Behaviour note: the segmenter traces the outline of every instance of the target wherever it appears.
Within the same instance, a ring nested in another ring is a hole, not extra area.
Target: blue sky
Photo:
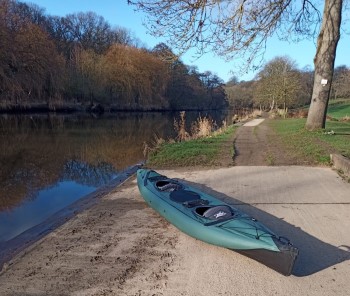
[[[135,12],[133,6],[127,5],[127,0],[30,0],[23,2],[34,3],[45,9],[47,14],[63,16],[71,13],[92,11],[102,16],[113,26],[120,26],[128,29],[148,47],[151,48],[161,42],[166,42],[164,40],[150,36],[143,27],[142,22],[146,17],[139,12]],[[300,69],[306,66],[313,67],[313,60],[316,50],[315,41],[305,41],[297,43],[282,42],[277,40],[277,38],[271,38],[267,45],[267,50],[265,54],[265,60],[268,61],[277,56],[288,56],[295,61]],[[207,54],[199,58],[194,58],[191,53],[187,53],[182,57],[182,61],[188,65],[196,65],[201,73],[208,70],[216,74],[225,81],[234,75],[235,67],[235,63],[226,61],[212,54]],[[342,37],[338,44],[336,62],[336,66],[341,65],[350,65],[350,36],[342,32]],[[250,72],[244,75],[236,75],[241,80],[249,80],[253,79],[257,72]]]

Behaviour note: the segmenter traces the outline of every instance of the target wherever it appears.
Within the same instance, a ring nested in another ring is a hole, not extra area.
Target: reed
[[[195,139],[208,137],[212,135],[214,131],[218,130],[217,125],[210,117],[203,117],[199,116],[196,121],[194,121],[191,125],[190,133],[186,131],[186,111],[182,111],[180,114],[180,119],[178,120],[174,119],[174,129],[177,135],[176,138],[177,141],[186,141]]]
[[[204,117],[200,117],[192,124],[191,129],[191,139],[194,139],[208,137],[211,135],[214,130],[216,126],[215,122],[210,118]]]
[[[176,139],[179,141],[184,141],[189,139],[190,137],[189,133],[186,130],[186,113],[185,111],[181,111],[180,114],[180,119],[178,122],[175,117],[174,120],[174,128],[177,134],[177,135]]]
[[[160,149],[160,148],[166,141],[156,133],[153,136],[153,137],[150,142],[151,143],[143,142],[143,155],[146,159],[150,153],[154,153]]]

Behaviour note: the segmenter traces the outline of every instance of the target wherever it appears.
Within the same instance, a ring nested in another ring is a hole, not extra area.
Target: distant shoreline
[[[195,108],[175,109],[155,106],[151,106],[143,108],[135,107],[122,107],[114,105],[108,105],[97,103],[84,104],[80,103],[75,104],[69,103],[50,104],[46,103],[33,103],[29,104],[22,104],[0,105],[0,114],[15,114],[38,113],[83,113],[81,112],[100,114],[106,113],[121,112],[166,112],[189,111],[221,111],[230,110],[229,108],[219,109],[209,109]]]

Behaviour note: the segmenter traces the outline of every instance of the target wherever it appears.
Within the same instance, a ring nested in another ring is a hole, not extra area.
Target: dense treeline
[[[102,17],[92,12],[71,14],[61,17],[47,15],[43,9],[35,5],[12,0],[0,0],[0,105],[2,109],[18,107],[33,107],[36,103],[53,108],[71,105],[83,107],[94,104],[100,104],[108,108],[118,110],[201,109],[220,109],[228,106],[222,80],[211,72],[199,73],[196,68],[183,64],[165,44],[160,44],[151,50],[140,47],[140,41],[133,37],[130,32],[122,28],[114,28]]]
[[[284,56],[274,58],[266,64],[252,81],[241,81],[240,83],[236,77],[232,77],[225,87],[230,105],[236,108],[259,108],[263,110],[283,109],[294,108],[307,105],[310,103],[312,92],[314,71],[309,68],[298,69],[295,62],[288,57]],[[350,69],[344,66],[335,67],[330,99],[345,98],[350,98]]]

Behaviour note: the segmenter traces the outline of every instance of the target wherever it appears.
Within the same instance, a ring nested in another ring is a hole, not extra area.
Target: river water
[[[0,115],[0,243],[5,243],[34,226],[41,223],[55,213],[71,204],[79,199],[114,180],[125,169],[144,160],[143,151],[144,143],[150,144],[155,136],[167,139],[176,137],[173,126],[174,118],[179,119],[179,113],[162,112],[142,113],[127,113],[123,112],[96,117],[87,114],[73,115],[53,114],[9,115]],[[219,126],[224,119],[230,121],[230,114],[226,112],[208,114]],[[208,116],[204,113],[186,112],[187,128],[199,116]]]

